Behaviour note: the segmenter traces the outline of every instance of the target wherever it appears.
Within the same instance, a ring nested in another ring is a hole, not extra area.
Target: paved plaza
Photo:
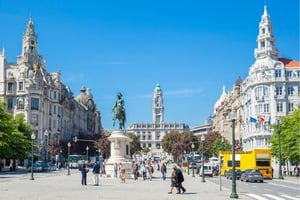
[[[63,170],[46,173],[39,173],[35,174],[35,180],[30,180],[31,175],[30,173],[20,174],[14,174],[4,173],[6,175],[0,174],[0,200],[77,200],[90,199],[94,200],[98,199],[109,200],[109,199],[116,200],[175,200],[191,200],[208,199],[217,200],[230,199],[231,188],[222,187],[221,192],[219,185],[212,182],[212,179],[218,179],[218,177],[206,178],[206,182],[201,182],[202,179],[198,176],[192,177],[192,173],[188,175],[184,173],[185,180],[183,184],[187,191],[183,194],[176,194],[175,188],[172,195],[167,193],[170,191],[170,180],[171,166],[168,167],[168,178],[163,182],[160,171],[155,171],[153,181],[140,179],[136,181],[132,179],[127,179],[125,183],[120,183],[120,179],[106,178],[100,178],[100,186],[93,186],[92,173],[88,173],[88,186],[81,186],[81,175],[79,171],[75,170],[71,170],[71,175],[67,177],[67,170]],[[239,194],[239,199],[249,199],[249,197],[243,194]]]

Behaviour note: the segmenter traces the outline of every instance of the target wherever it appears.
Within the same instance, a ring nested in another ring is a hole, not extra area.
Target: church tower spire
[[[34,25],[31,16],[27,25],[26,31],[23,36],[22,55],[24,63],[25,62],[34,63],[38,62],[39,57],[38,54],[38,45],[37,36],[35,33],[34,29]]]
[[[267,11],[267,7],[265,4],[264,8],[264,12],[261,18],[261,20],[259,24],[259,33],[257,39],[258,46],[255,50],[254,53],[256,60],[262,59],[267,57],[271,57],[273,59],[277,59],[278,57],[278,50],[275,46],[275,38],[273,34],[272,24],[270,18],[270,17]]]
[[[159,84],[156,84],[156,85],[153,96],[153,104],[152,108],[153,116],[153,123],[157,124],[165,122],[164,121],[164,113],[163,98],[163,94]]]

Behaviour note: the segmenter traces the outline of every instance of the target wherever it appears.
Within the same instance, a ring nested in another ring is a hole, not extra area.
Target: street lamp
[[[280,125],[280,121],[278,118],[277,122],[277,126],[278,142],[278,152],[279,168],[279,174],[278,178],[280,179],[283,179],[282,173],[281,158],[281,150],[280,135],[281,129]]]
[[[89,148],[90,147],[86,146],[86,158],[88,162],[88,154]]]
[[[47,128],[44,133],[45,139],[45,162],[49,161],[48,160],[48,133]]]
[[[200,182],[207,182],[205,181],[204,166],[204,150],[205,136],[203,135],[201,136],[202,146],[202,181]]]
[[[238,196],[236,192],[236,173],[235,166],[236,168],[235,157],[235,122],[237,117],[237,113],[236,112],[232,110],[229,114],[229,117],[232,122],[232,191],[230,195],[230,198],[238,198]]]
[[[34,180],[33,171],[33,166],[34,152],[34,145],[35,135],[34,131],[31,135],[32,145],[31,160],[31,179],[29,180]]]
[[[68,167],[67,165],[68,169],[68,174],[66,175],[70,175],[70,150],[71,144],[69,141],[67,145],[68,147]]]
[[[192,166],[192,177],[195,177],[194,170],[195,166],[194,165],[194,161],[192,161],[193,165]],[[192,151],[194,151],[195,146],[193,142],[191,145]]]

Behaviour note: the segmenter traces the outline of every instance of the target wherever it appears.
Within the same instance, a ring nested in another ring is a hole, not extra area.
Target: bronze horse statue
[[[119,122],[119,129],[125,129],[125,125],[126,117],[124,106],[124,100],[122,98],[122,94],[119,92],[117,95],[117,99],[115,104],[112,110],[113,114],[114,112],[113,122],[113,126],[115,126],[115,121],[118,120]]]

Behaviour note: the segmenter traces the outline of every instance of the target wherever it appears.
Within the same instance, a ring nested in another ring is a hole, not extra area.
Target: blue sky
[[[254,50],[257,46],[256,40],[258,33],[258,28],[263,12],[263,8],[266,2],[273,26],[273,30],[276,40],[275,44],[279,51],[281,57],[299,60],[299,0],[289,0],[285,2],[276,0],[217,0],[213,1],[183,0],[106,0],[91,1],[47,0],[42,1],[34,0],[0,0],[0,19],[1,23],[0,40],[1,49],[5,47],[6,57],[9,62],[15,63],[17,56],[21,54],[22,40],[22,35],[25,31],[26,25],[31,15],[35,26],[35,30],[38,35],[39,51],[46,61],[47,72],[61,71],[62,81],[71,88],[75,96],[79,94],[81,86],[91,88],[94,99],[101,113],[103,128],[108,129],[115,129],[112,125],[112,108],[116,99],[117,92],[123,93],[127,115],[127,126],[135,122],[152,122],[152,97],[156,83],[160,84],[164,94],[165,122],[183,122],[189,124],[190,128],[202,124],[213,112],[214,105],[223,91],[221,86],[225,85],[227,91],[231,90],[236,79],[240,76],[245,79],[251,66],[254,62]]]

